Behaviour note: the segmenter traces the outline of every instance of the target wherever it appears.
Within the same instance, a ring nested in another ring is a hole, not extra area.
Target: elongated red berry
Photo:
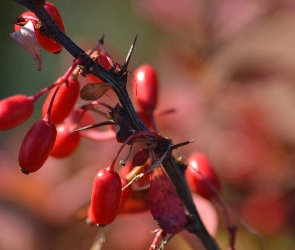
[[[61,124],[57,125],[57,137],[53,148],[50,155],[54,157],[64,157],[68,156],[76,150],[79,145],[81,140],[81,136],[83,135],[84,131],[76,132],[72,132],[72,130],[77,128],[78,122],[81,128],[82,127],[90,125],[95,123],[94,118],[87,112],[81,117],[83,111],[80,109],[74,109],[66,119]]]
[[[217,175],[211,165],[209,160],[205,154],[199,153],[193,153],[188,159],[188,165],[185,174],[188,184],[191,190],[207,199],[213,198],[212,196],[216,195],[216,191],[220,192],[221,188],[221,184]]]
[[[134,99],[135,101],[141,109],[148,113],[152,112],[156,107],[157,103],[158,95],[158,81],[155,69],[150,65],[146,64],[145,64],[136,69],[135,73],[134,74],[133,85],[132,83],[133,93]]]
[[[132,192],[132,190],[131,186],[127,186],[129,187],[124,188],[124,190],[122,190],[122,193],[120,203],[120,209],[122,208],[130,197]],[[86,222],[88,224],[94,225],[98,224],[96,220],[93,215],[93,210],[92,212],[91,204],[88,208]],[[128,184],[128,181],[125,179],[121,178],[122,186],[122,188]],[[120,210],[119,211],[120,213]]]
[[[66,84],[62,84],[56,95],[54,100],[53,103],[50,115],[50,120],[55,124],[61,123],[71,112],[73,109],[76,102],[78,98],[80,89],[80,85],[78,81],[70,79],[69,81],[69,85],[67,88]],[[43,105],[42,112],[43,117],[45,117],[52,98],[54,94],[56,89],[54,87],[49,93]]]
[[[38,31],[40,32],[36,32],[36,36],[39,43],[41,47],[42,47],[49,52],[55,53],[59,53],[62,49],[62,46],[53,39],[43,34],[42,35],[42,30]],[[65,30],[63,22],[60,14],[58,10],[52,3],[48,2],[46,2],[44,6],[44,7],[52,18],[56,23],[59,28],[65,33]]]
[[[31,173],[36,171],[42,167],[46,160],[47,160],[52,149],[56,138],[56,129],[54,124],[42,119],[35,122],[27,133],[23,140],[19,153],[19,163],[22,170],[25,174]]]
[[[81,140],[81,134],[78,132],[72,132],[73,126],[72,124],[66,123],[62,123],[57,126],[57,135],[55,143],[53,148],[50,154],[52,156],[60,158],[69,156],[71,154],[75,151],[79,144]]]
[[[103,168],[97,174],[94,179],[91,198],[91,210],[95,222],[101,226],[107,225],[113,222],[117,215],[119,210],[122,188],[121,179],[119,175],[116,171],[112,171],[112,172],[105,168]]]
[[[19,125],[28,119],[32,114],[34,110],[34,102],[32,98],[25,95],[19,94],[4,99],[0,101],[0,130],[6,130],[10,129]]]

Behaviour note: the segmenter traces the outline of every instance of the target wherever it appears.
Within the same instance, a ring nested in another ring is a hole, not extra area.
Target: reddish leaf
[[[148,160],[149,156],[149,149],[140,149],[134,156],[132,160],[132,166],[141,166]]]
[[[182,230],[186,222],[186,217],[185,213],[184,208],[179,198],[175,188],[170,180],[166,175],[162,169],[159,167],[154,170],[151,178],[149,194],[149,204],[150,210],[154,218],[162,229],[167,233],[172,234],[176,234]]]
[[[90,83],[84,86],[80,92],[80,96],[83,100],[90,101],[96,100],[103,96],[110,88],[110,86],[109,84],[105,82],[100,82],[102,83]]]

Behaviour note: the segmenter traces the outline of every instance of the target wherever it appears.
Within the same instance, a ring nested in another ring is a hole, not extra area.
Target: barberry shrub
[[[175,235],[186,230],[198,237],[207,249],[219,249],[218,244],[208,232],[196,208],[190,190],[208,199],[220,195],[221,187],[217,174],[213,170],[205,155],[193,155],[186,160],[175,149],[190,143],[191,141],[175,144],[168,138],[158,133],[154,113],[158,109],[159,89],[159,82],[156,69],[152,65],[146,64],[139,66],[133,74],[132,85],[134,107],[126,89],[129,62],[136,40],[135,40],[124,64],[115,63],[105,48],[103,38],[86,53],[67,37],[60,13],[51,2],[16,0],[32,11],[23,12],[16,20],[14,26],[16,31],[31,21],[34,26],[34,31],[39,45],[49,52],[59,53],[63,47],[75,58],[67,71],[51,85],[31,97],[17,95],[3,99],[0,103],[0,130],[6,130],[15,127],[28,119],[33,113],[35,101],[43,94],[48,93],[42,108],[42,118],[35,122],[24,137],[19,153],[19,164],[23,173],[28,174],[38,171],[50,156],[60,158],[72,155],[79,145],[83,136],[99,141],[114,139],[120,145],[109,167],[99,166],[95,176],[85,216],[90,224],[104,227],[110,224],[119,216],[126,213],[130,214],[149,210],[158,226],[158,232],[150,249],[155,249],[155,243],[163,246]],[[113,106],[99,100],[110,88],[114,91],[118,99],[118,104]],[[130,147],[128,155],[116,165],[124,147]],[[80,90],[80,78],[84,76],[90,82]],[[91,116],[92,112],[103,116],[104,121],[97,121]],[[162,236],[164,241],[158,242]]]

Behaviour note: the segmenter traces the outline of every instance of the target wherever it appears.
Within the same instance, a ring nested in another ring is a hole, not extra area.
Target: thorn
[[[188,140],[190,141],[186,141],[175,145],[171,146],[170,150],[173,150],[182,146],[190,144],[191,143],[195,141],[193,140]]]
[[[127,55],[125,62],[125,65],[124,63],[122,70],[123,68],[123,72],[127,71],[127,68],[133,52],[137,39],[137,35],[136,35],[132,45]]]
[[[72,132],[72,133],[81,131],[93,128],[107,125],[114,124],[115,124],[115,122],[111,120],[109,121],[107,121],[91,125],[86,126],[81,128],[76,129],[70,132]]]
[[[105,55],[111,66],[114,67],[114,63],[111,57],[103,45],[104,43],[104,34],[101,39],[99,39],[98,43],[96,48],[97,48],[102,51]]]
[[[98,42],[103,45],[104,43],[104,35],[105,37],[104,33],[101,38],[100,38]]]

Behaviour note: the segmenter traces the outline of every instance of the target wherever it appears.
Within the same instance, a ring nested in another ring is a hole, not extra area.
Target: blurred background
[[[132,0],[128,1],[112,0],[107,1],[97,0],[52,1],[60,10],[67,34],[84,50],[92,48],[104,33],[106,47],[115,62],[123,63],[136,34],[138,38],[129,69],[132,73],[142,63],[152,64],[157,70],[161,85],[158,112],[174,107],[177,112],[158,118],[157,125],[160,133],[173,139],[175,143],[193,139],[194,143],[180,149],[186,157],[195,151],[205,152],[210,158],[223,186],[222,195],[234,212],[230,213],[232,222],[238,226],[236,242],[238,249],[262,249],[258,238],[242,226],[245,222],[263,236],[265,249],[295,249],[295,69],[295,2],[291,0],[225,0],[221,1],[181,0]],[[102,233],[99,229],[86,225],[77,212],[89,202],[94,174],[100,169],[108,165],[115,154],[114,148],[119,148],[113,141],[99,142],[84,140],[76,152],[70,157],[62,160],[50,158],[39,172],[26,176],[22,174],[18,165],[18,151],[23,137],[34,121],[41,117],[42,98],[37,102],[33,117],[19,127],[0,133],[0,250],[21,249],[90,249],[96,236],[100,237]],[[55,81],[70,66],[72,59],[65,50],[56,56],[42,51],[43,62],[42,71],[38,72],[33,61],[26,52],[15,44],[9,36],[13,29],[13,20],[26,9],[12,1],[0,1],[1,24],[0,41],[1,50],[0,75],[0,99],[19,93],[31,95]],[[148,212],[121,215],[106,231],[107,242],[102,249],[148,249],[154,236],[149,232],[157,227]],[[226,221],[219,204],[201,199],[200,203],[211,211],[203,213],[210,229],[223,249],[227,248],[229,240]],[[195,243],[186,235],[182,234],[171,241],[166,249],[193,249]],[[116,103],[116,98],[111,95],[108,101]]]

